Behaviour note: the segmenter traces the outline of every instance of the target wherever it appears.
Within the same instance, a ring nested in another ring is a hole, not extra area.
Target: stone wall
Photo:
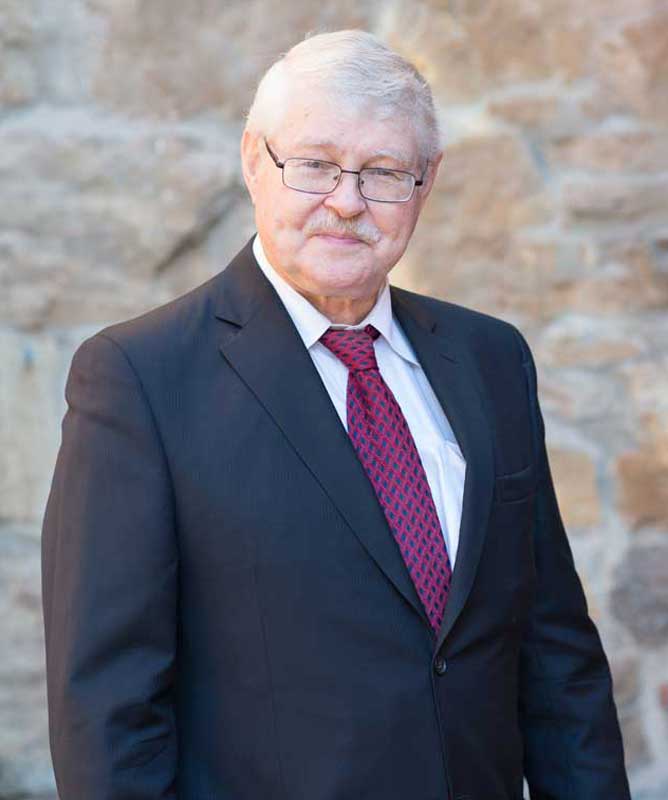
[[[39,578],[39,533],[65,409],[63,386],[73,350],[92,331],[160,304],[215,274],[253,232],[252,215],[238,165],[238,140],[254,83],[267,65],[306,32],[359,26],[375,32],[416,63],[433,83],[446,133],[446,152],[440,177],[407,254],[392,274],[393,282],[502,316],[523,328],[535,352],[555,482],[578,567],[613,670],[635,800],[664,800],[668,795],[668,84],[668,3],[661,0],[403,0],[281,4],[262,0],[0,0],[0,641],[0,798],[48,796],[54,790],[47,746]]]

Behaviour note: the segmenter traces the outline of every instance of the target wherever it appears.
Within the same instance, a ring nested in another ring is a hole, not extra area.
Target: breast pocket
[[[537,482],[537,476],[535,467],[532,463],[521,470],[495,477],[495,501],[500,503],[517,502],[532,496],[535,491]]]

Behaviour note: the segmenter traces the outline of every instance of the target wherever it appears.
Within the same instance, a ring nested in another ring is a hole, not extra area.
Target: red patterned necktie
[[[433,629],[437,634],[442,621],[451,581],[451,566],[434,503],[425,472],[407,422],[395,397],[381,376],[375,356],[374,343],[380,332],[371,324],[361,329],[328,329],[319,340],[348,367],[347,398],[347,420],[348,434],[360,461],[372,484]]]

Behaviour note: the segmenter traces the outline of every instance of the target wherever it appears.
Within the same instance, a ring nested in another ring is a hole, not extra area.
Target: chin
[[[375,290],[376,281],[368,273],[360,274],[358,271],[356,274],[334,275],[330,272],[322,274],[314,275],[313,285],[319,287],[315,292],[321,294],[353,298],[360,298],[368,296],[371,292]]]

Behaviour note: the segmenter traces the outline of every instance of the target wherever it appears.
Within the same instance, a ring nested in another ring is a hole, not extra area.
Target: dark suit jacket
[[[255,262],[249,242],[225,270],[179,299],[127,322],[108,327],[85,341],[74,354],[65,390],[69,406],[43,526],[43,584],[51,745],[60,800],[520,800],[525,773],[533,800],[627,800],[629,796],[608,664],[586,605],[556,503],[547,460],[532,357],[520,333],[505,322],[452,304],[391,287],[392,306],[449,418],[467,461],[459,551],[442,629],[434,636],[378,501],[306,349],[278,296]]]

